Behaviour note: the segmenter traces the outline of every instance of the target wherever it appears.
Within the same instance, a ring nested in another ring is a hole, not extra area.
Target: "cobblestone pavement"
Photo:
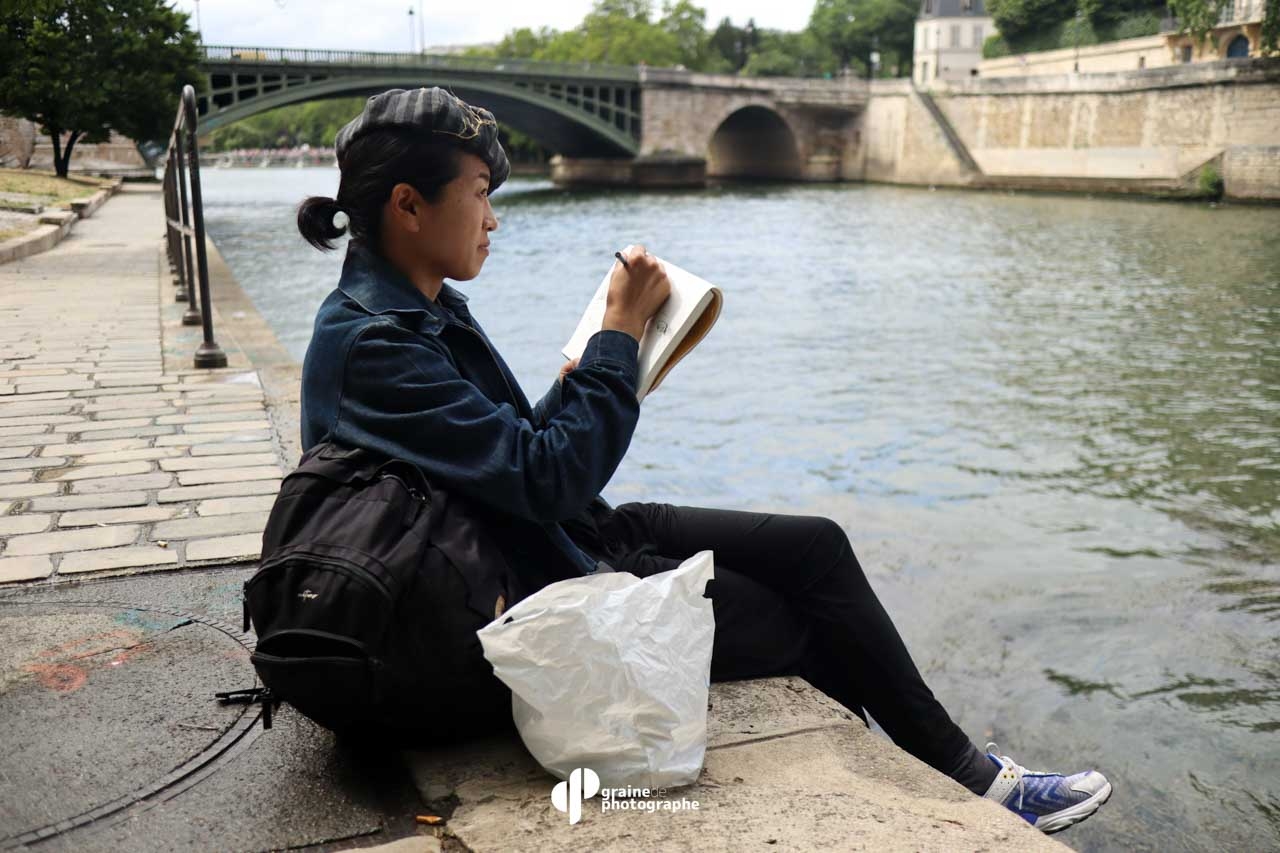
[[[165,368],[165,327],[174,328],[181,311],[172,304],[173,288],[161,246],[163,211],[158,190],[131,188],[115,197],[51,251],[0,266],[0,583],[118,570],[164,569],[258,558],[266,518],[283,473],[259,377],[238,352],[228,352],[232,368],[213,371]]]

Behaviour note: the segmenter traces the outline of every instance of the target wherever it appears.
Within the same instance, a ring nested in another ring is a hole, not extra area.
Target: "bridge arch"
[[[707,152],[707,173],[708,177],[794,180],[801,177],[803,168],[797,135],[785,118],[769,106],[753,104],[738,108],[725,117],[716,127],[709,140]]]
[[[424,81],[420,75],[408,76],[369,75],[365,76],[337,76],[297,86],[290,86],[237,101],[228,106],[210,111],[209,102],[201,98],[201,131],[212,130],[269,110],[305,101],[354,96],[367,96],[394,88],[415,88],[426,85],[445,88],[470,103],[490,109],[502,124],[526,134],[551,151],[571,157],[604,157],[635,156],[639,144],[631,134],[568,103],[538,94],[530,89],[505,82],[441,76]]]

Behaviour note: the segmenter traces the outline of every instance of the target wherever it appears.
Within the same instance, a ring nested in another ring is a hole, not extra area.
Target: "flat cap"
[[[459,148],[482,158],[490,169],[490,190],[495,189],[506,180],[510,172],[509,161],[498,139],[498,125],[491,111],[470,105],[444,89],[426,87],[412,90],[392,89],[370,97],[360,115],[340,129],[335,140],[336,156],[340,166],[351,143],[366,132],[378,128],[403,127],[453,139]]]

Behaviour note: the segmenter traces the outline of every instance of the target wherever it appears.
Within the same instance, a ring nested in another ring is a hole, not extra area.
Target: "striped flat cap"
[[[510,172],[509,161],[498,139],[497,121],[489,110],[470,105],[442,88],[424,88],[410,90],[392,89],[370,97],[360,115],[340,129],[335,140],[336,155],[340,166],[351,143],[365,133],[376,128],[399,127],[414,129],[453,139],[459,148],[482,158],[491,170],[490,190],[495,189],[506,180]]]

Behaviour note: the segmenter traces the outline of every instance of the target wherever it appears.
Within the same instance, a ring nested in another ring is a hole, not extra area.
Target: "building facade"
[[[996,32],[993,21],[986,13],[983,0],[921,0],[920,12],[916,22],[913,51],[913,80],[923,87],[935,80],[958,80],[977,75],[978,64],[982,57],[982,46],[985,39]]]
[[[1222,10],[1217,25],[1202,42],[1178,33],[1179,23],[1171,18],[1164,19],[1159,34],[1086,46],[1019,54],[980,61],[977,74],[982,77],[1039,76],[1078,73],[1085,74],[1135,71],[1174,65],[1249,58],[1261,56],[1261,30],[1267,0],[1234,0]]]

